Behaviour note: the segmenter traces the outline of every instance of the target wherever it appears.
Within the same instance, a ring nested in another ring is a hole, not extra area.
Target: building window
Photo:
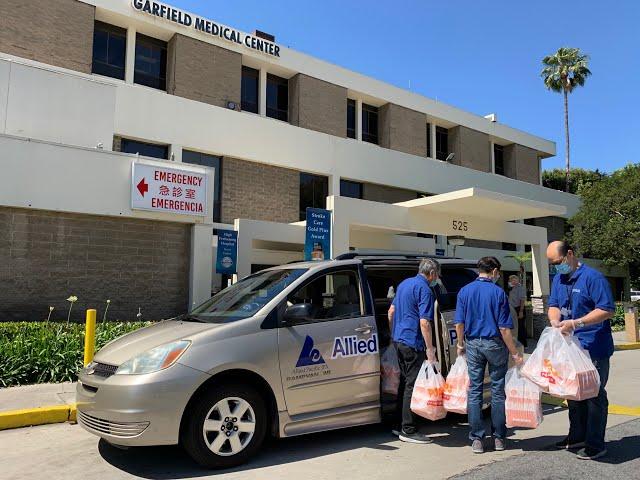
[[[432,149],[431,142],[431,124],[427,122],[426,126],[427,144],[427,157],[432,158],[432,152],[431,147]]]
[[[136,37],[136,44],[134,82],[143,85],[162,90],[166,90],[167,43],[138,33]]]
[[[515,243],[512,243],[502,242],[502,250],[511,251],[517,251],[517,247]]]
[[[347,99],[347,137],[354,139],[356,138],[356,101],[352,99]]]
[[[371,143],[378,144],[378,108],[363,103],[362,108],[362,140]]]
[[[288,121],[288,80],[268,73],[267,78],[266,107],[267,107],[266,116],[284,121]]]
[[[300,173],[300,201],[299,205],[300,209],[300,220],[306,220],[306,208],[310,207],[315,208],[326,208],[326,198],[328,194],[328,177],[315,175],[304,173]]]
[[[126,50],[126,30],[122,28],[97,21],[95,21],[94,30],[92,68],[92,73],[106,76],[122,80],[125,80]]]
[[[363,185],[362,183],[346,180],[340,179],[340,196],[361,199],[363,198]]]
[[[168,145],[155,144],[126,139],[122,139],[121,147],[121,151],[125,153],[136,154],[143,156],[161,159],[168,159]]]
[[[242,66],[241,93],[241,110],[258,114],[259,110],[259,71],[250,67]]]
[[[192,164],[213,168],[214,169],[213,188],[213,201],[212,216],[213,222],[221,222],[221,215],[222,167],[222,157],[202,153],[188,150],[182,150],[182,162]]]
[[[504,161],[504,147],[500,145],[494,144],[494,173],[505,176]]]
[[[439,160],[446,160],[449,153],[448,142],[448,130],[442,127],[436,126],[436,158]]]

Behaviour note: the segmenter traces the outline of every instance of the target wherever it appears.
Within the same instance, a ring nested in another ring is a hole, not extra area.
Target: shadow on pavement
[[[608,452],[607,456],[595,461],[605,464],[609,464],[616,465],[621,464],[640,458],[640,435],[633,435],[614,440],[607,441],[606,448]]]

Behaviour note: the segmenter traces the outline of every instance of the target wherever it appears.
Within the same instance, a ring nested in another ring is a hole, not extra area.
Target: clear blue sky
[[[592,75],[584,88],[575,91],[569,98],[572,166],[612,171],[630,162],[640,162],[638,143],[640,137],[640,0],[583,0],[572,2],[493,0],[485,2],[474,0],[333,0],[311,1],[279,0],[165,0],[169,4],[248,32],[258,29],[274,34],[278,43],[319,58],[478,114],[497,113],[501,122],[557,142],[557,156],[543,162],[544,169],[564,166],[564,141],[562,95],[547,91],[539,75],[542,57],[562,46],[578,47],[591,56]]]

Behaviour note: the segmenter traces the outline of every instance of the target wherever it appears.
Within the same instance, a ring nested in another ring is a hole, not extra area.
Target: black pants
[[[525,347],[527,346],[527,342],[526,321],[526,314],[525,316],[524,314],[522,318],[518,318],[518,341]]]
[[[396,348],[400,370],[400,382],[397,401],[399,416],[401,420],[402,432],[409,434],[417,432],[416,417],[411,411],[410,406],[414,384],[419,373],[421,365],[425,359],[425,353],[422,351],[418,351],[399,342],[394,343]]]

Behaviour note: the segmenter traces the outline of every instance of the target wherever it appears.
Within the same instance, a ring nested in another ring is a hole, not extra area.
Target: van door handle
[[[354,331],[358,333],[362,333],[367,334],[371,332],[372,328],[370,325],[365,324],[361,326],[354,329]]]

